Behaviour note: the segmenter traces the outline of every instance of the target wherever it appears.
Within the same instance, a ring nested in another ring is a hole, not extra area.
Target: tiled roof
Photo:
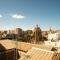
[[[59,60],[60,56],[60,53],[55,53],[55,52],[42,49],[37,48],[33,48],[29,51],[28,51],[24,58],[20,59],[23,60]]]

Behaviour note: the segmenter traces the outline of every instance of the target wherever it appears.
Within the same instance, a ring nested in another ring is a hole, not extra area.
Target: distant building
[[[42,38],[42,32],[40,28],[40,26],[39,28],[37,24],[33,31],[33,35],[32,33],[33,39],[31,40],[35,43],[39,43],[40,40],[41,42]]]
[[[2,36],[2,32],[0,30],[0,40]]]
[[[42,37],[44,37],[48,38],[48,31],[42,31]]]
[[[59,33],[52,33],[48,34],[48,40],[53,41],[57,41],[59,37],[58,34]]]
[[[32,30],[27,30],[23,32],[26,34],[31,35],[32,34]]]
[[[7,34],[7,31],[3,31],[2,37],[5,38]]]
[[[55,31],[51,29],[50,28],[48,35],[48,40],[52,41],[51,40],[57,41],[60,40],[60,30],[55,30]]]
[[[58,30],[57,32],[56,29],[53,33],[52,31],[52,29],[49,34],[48,32],[48,41],[45,41],[45,45],[50,45],[55,47],[59,47],[60,49],[60,31]]]
[[[49,33],[57,33],[55,31],[50,28],[48,32]]]
[[[20,28],[16,28],[15,30],[15,34],[19,35],[23,34],[23,30]]]
[[[8,29],[7,34],[15,34],[15,30],[9,30]]]
[[[24,31],[24,32],[23,36],[24,34],[24,38],[27,42],[31,42],[31,38],[32,38],[31,34],[33,33],[32,30],[28,30]]]
[[[60,40],[60,30],[56,32],[58,33],[58,40]]]

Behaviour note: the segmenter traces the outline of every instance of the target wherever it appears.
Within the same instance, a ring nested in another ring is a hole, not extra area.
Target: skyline
[[[0,29],[7,29],[19,27],[23,29],[23,30],[32,29],[34,29],[32,28],[36,26],[37,23],[41,29],[44,30],[51,28],[54,29],[60,29],[60,0],[0,0]]]

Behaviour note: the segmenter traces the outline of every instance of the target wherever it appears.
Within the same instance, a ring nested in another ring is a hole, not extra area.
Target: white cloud
[[[0,15],[0,19],[1,18],[4,16]]]
[[[24,19],[26,17],[21,15],[15,14],[11,16],[13,17],[11,18],[20,19]]]

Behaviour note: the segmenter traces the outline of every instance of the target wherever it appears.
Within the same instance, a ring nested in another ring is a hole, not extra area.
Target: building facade
[[[58,34],[59,33],[52,33],[48,34],[48,40],[51,41],[57,41],[59,37]]]
[[[33,31],[33,35],[32,33],[33,37],[32,41],[35,43],[39,43],[42,39],[42,32],[40,28],[40,26],[39,28],[37,24]]]

